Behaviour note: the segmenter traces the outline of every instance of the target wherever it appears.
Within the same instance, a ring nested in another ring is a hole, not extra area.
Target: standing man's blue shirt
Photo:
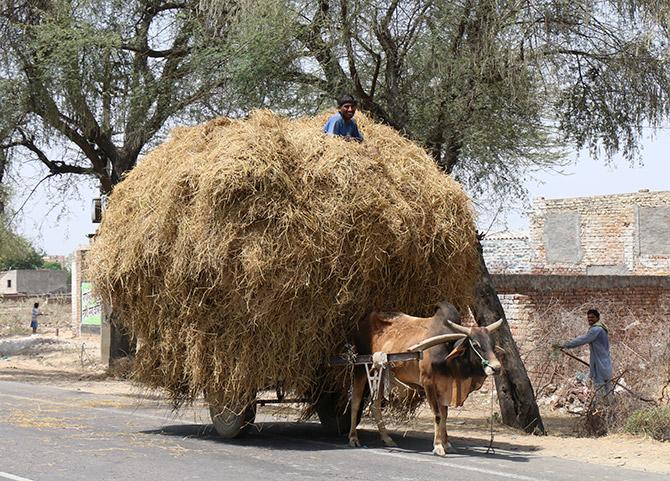
[[[570,348],[574,348],[586,344],[590,344],[590,376],[595,384],[604,384],[612,378],[612,363],[609,350],[609,343],[607,330],[597,324],[590,327],[587,333],[570,341],[563,343],[561,347]]]
[[[323,128],[324,133],[331,135],[341,136],[347,138],[353,138],[359,141],[363,141],[363,137],[359,131],[355,120],[345,121],[341,114],[338,112],[330,117]]]

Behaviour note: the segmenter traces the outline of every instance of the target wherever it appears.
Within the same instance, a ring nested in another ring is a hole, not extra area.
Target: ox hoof
[[[359,440],[357,439],[359,438],[351,438],[350,437],[349,442],[350,447],[360,447],[361,445]]]
[[[432,453],[437,456],[445,457],[447,454],[443,446],[441,445],[436,445],[438,446],[434,446]]]
[[[387,447],[397,447],[397,445],[389,436],[388,438],[381,439]]]

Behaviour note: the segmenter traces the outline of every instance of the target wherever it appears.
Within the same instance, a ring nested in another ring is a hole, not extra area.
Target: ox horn
[[[499,319],[499,320],[487,326],[486,327],[489,332],[489,333],[493,332],[501,326],[503,322],[503,319]]]
[[[470,334],[470,328],[465,327],[455,323],[449,320],[446,320],[447,325],[455,332],[463,334],[467,336]]]
[[[417,351],[422,351],[436,345],[464,338],[467,336],[464,334],[445,334],[428,338],[408,348],[408,351],[414,352]]]

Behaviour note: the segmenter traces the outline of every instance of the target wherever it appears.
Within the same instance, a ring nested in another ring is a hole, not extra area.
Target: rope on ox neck
[[[475,347],[470,338],[471,337],[468,337],[468,341],[472,349],[477,355],[481,360],[481,364],[483,369],[490,366],[490,365],[489,361],[484,358]]]

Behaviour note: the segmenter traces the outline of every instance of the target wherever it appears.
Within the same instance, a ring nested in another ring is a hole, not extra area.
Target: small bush
[[[656,440],[665,441],[670,441],[670,406],[660,406],[655,408],[639,410],[632,413],[628,418],[625,425],[625,431],[632,434],[641,434],[649,436]]]

